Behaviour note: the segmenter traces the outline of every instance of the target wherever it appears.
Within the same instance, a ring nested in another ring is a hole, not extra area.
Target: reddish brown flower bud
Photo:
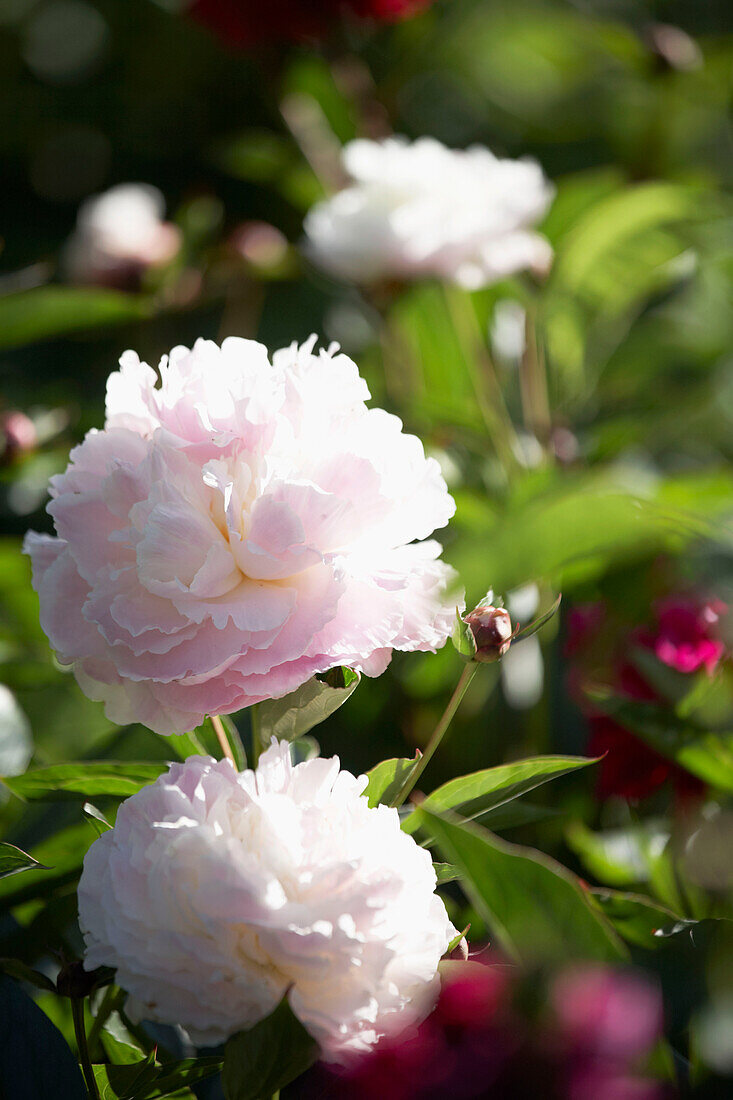
[[[37,443],[37,435],[34,423],[25,413],[17,410],[11,410],[0,414],[0,463],[5,464],[11,462],[18,456],[34,449]]]
[[[476,646],[475,660],[486,663],[493,662],[504,656],[510,646],[516,631],[513,627],[509,613],[503,608],[490,605],[480,605],[466,615],[464,620],[471,630]]]

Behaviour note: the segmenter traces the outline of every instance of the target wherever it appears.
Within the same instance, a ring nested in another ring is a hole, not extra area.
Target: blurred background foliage
[[[447,558],[459,568],[471,606],[492,586],[524,623],[562,590],[563,613],[476,678],[445,745],[425,775],[425,790],[457,774],[531,754],[585,752],[588,733],[566,654],[569,609],[601,600],[611,612],[618,645],[652,619],[655,600],[690,590],[733,604],[733,223],[729,190],[733,173],[733,9],[722,0],[444,0],[401,25],[372,32],[352,27],[326,49],[260,47],[254,57],[231,52],[167,0],[6,0],[0,6],[0,153],[4,167],[0,280],[0,413],[23,412],[34,426],[28,446],[6,439],[0,472],[0,682],[0,769],[5,774],[76,758],[165,759],[167,746],[145,729],[116,730],[49,654],[19,540],[25,528],[51,529],[44,511],[49,476],[65,468],[69,447],[103,419],[104,380],[128,346],[152,363],[176,344],[237,334],[279,347],[317,332],[356,358],[377,402],[398,413],[441,462],[459,509],[444,538]],[[298,251],[303,213],[339,180],[338,149],[349,138],[393,131],[413,137],[428,133],[456,148],[479,142],[504,155],[536,157],[558,189],[543,229],[556,251],[552,271],[543,283],[515,278],[474,294],[432,283],[365,293],[332,281],[310,267]],[[723,661],[711,683],[694,676],[667,708],[665,731],[699,747],[710,796],[694,822],[675,804],[669,784],[640,805],[596,798],[592,768],[541,789],[496,831],[548,851],[595,883],[645,893],[683,918],[730,914],[733,770],[733,672]],[[348,704],[317,731],[322,748],[356,771],[424,744],[460,671],[460,657],[449,646],[438,655],[397,656],[384,678],[363,682]],[[176,257],[132,289],[70,285],[63,252],[85,197],[127,180],[160,187],[184,243]],[[27,811],[5,796],[0,811],[8,838],[54,866],[58,891],[42,905],[48,882],[32,872],[3,884],[2,956],[21,950],[30,963],[52,928],[75,948],[73,874],[95,833],[73,804]],[[706,1059],[709,1088],[733,1063],[732,1045],[711,1057],[704,1027],[718,1027],[733,1003],[732,937],[711,923],[694,945],[682,926],[661,945],[637,923],[634,949],[668,986],[673,1031],[696,1015],[701,1037],[687,1055]],[[713,871],[696,879],[683,859],[692,835],[715,820]],[[709,690],[708,710],[680,734],[681,699]],[[476,943],[485,932],[479,915],[469,912]],[[70,831],[48,839],[62,816]]]

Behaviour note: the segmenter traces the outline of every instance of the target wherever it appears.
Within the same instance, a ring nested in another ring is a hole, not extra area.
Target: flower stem
[[[261,736],[261,726],[259,708],[259,704],[253,704],[250,708],[251,740],[251,766],[254,770],[257,766],[261,750],[263,748]]]
[[[479,666],[477,662],[469,662],[465,666],[454,691],[430,739],[422,756],[391,804],[395,807],[399,807],[410,793],[439,746]]]
[[[552,423],[549,401],[546,368],[543,350],[538,337],[535,307],[531,304],[526,311],[525,336],[525,351],[521,359],[519,370],[521,398],[525,425],[536,437],[545,449],[550,439]]]
[[[233,752],[229,743],[221,718],[217,715],[211,715],[210,719],[225,758],[229,760],[236,769],[236,763]]]
[[[91,1100],[100,1100],[100,1095],[97,1086],[93,1068],[90,1057],[85,1027],[84,1014],[84,998],[71,998],[72,1012],[75,1034],[80,1056],[80,1062],[88,1094]]]

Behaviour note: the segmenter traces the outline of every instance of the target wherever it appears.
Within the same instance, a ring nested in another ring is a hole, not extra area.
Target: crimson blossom
[[[265,5],[250,0],[194,0],[189,10],[195,20],[208,28],[229,47],[246,48],[268,41],[294,42],[323,37],[341,18],[350,16],[379,23],[392,23],[411,16],[429,5],[433,0],[316,0],[308,4],[300,0],[270,0]]]
[[[715,599],[705,600],[693,595],[675,595],[661,601],[654,607],[654,623],[632,631],[616,654],[611,672],[613,685],[620,696],[643,703],[665,703],[659,691],[627,656],[629,649],[636,648],[652,653],[664,665],[686,677],[702,670],[711,675],[725,655],[725,645],[717,633],[720,619],[727,609],[722,601]],[[669,781],[677,799],[684,801],[698,797],[704,790],[704,784],[696,777],[654,749],[612,717],[599,713],[584,703],[590,730],[588,749],[594,755],[603,756],[599,769],[597,792],[601,800],[614,796],[633,801],[644,800]],[[605,624],[605,609],[600,603],[575,607],[570,618],[566,656],[577,656],[598,637]],[[578,669],[571,669],[570,682],[577,689]]]

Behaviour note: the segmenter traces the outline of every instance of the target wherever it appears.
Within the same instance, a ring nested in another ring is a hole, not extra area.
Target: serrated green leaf
[[[222,1083],[226,1100],[258,1100],[262,1097],[269,1097],[298,1077],[318,1058],[318,1046],[292,1012],[286,996],[272,1014],[249,1030],[238,1033],[229,1040],[225,1049]]]
[[[61,764],[29,771],[19,776],[7,777],[2,780],[13,793],[27,801],[43,801],[76,800],[102,796],[126,798],[135,793],[142,787],[155,781],[166,769],[166,764],[122,763],[103,761],[105,762]]]
[[[0,879],[31,869],[47,869],[34,858],[15,846],[6,842],[0,842]]]
[[[594,758],[548,756],[531,758],[512,764],[502,765],[451,780],[434,791],[421,803],[421,807],[438,813],[447,810],[459,810],[462,817],[467,818],[500,806],[520,796],[553,779],[596,762]],[[416,810],[403,821],[402,826],[407,833],[414,833],[420,825]]]
[[[293,692],[279,699],[269,699],[257,704],[261,739],[264,745],[268,745],[272,736],[280,740],[292,740],[304,735],[327,718],[348,700],[360,681],[360,674],[348,668],[332,669],[323,679],[314,677]]]
[[[412,759],[402,758],[392,758],[379,763],[366,774],[369,781],[364,793],[368,797],[369,806],[373,807],[381,803],[390,805],[401,790],[407,780],[418,764],[420,759],[419,755]]]
[[[439,816],[423,807],[419,811],[421,822],[435,838],[440,853],[462,871],[462,887],[486,921],[491,931],[507,954],[526,964],[563,964],[570,959],[591,959],[609,962],[627,958],[626,949],[571,872],[541,852],[510,844],[478,826]]]

